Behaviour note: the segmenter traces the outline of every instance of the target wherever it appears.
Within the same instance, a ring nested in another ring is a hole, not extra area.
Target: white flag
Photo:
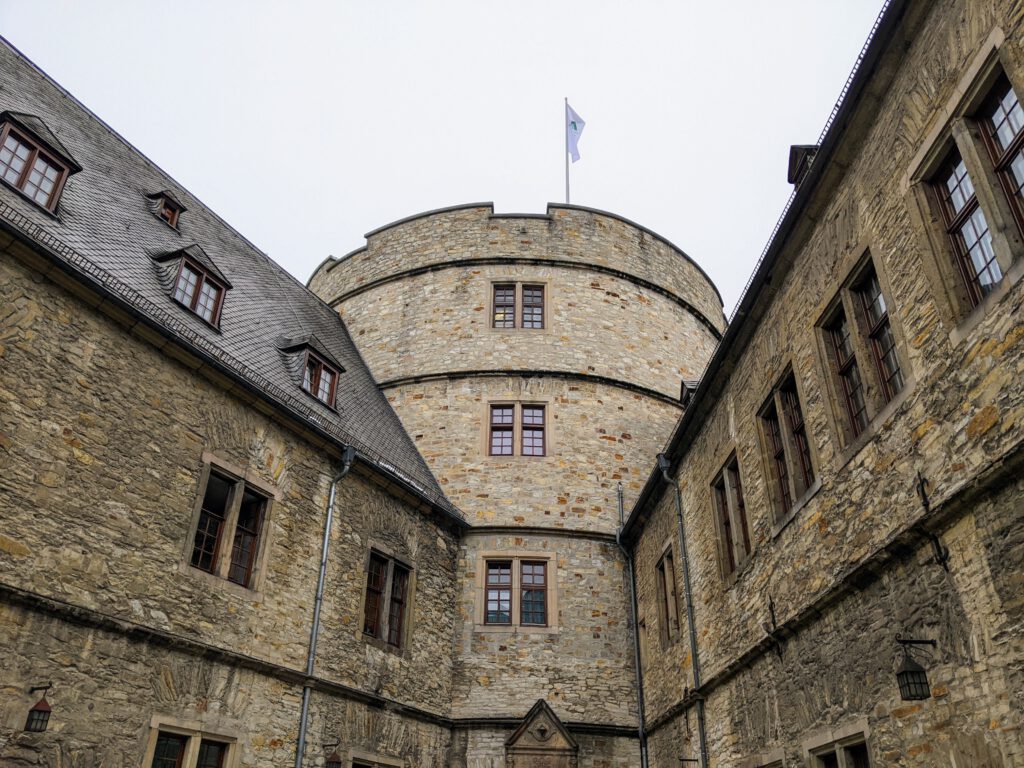
[[[585,126],[584,120],[566,103],[566,126],[568,151],[570,154],[573,162],[579,161],[580,157],[578,146],[579,139]]]

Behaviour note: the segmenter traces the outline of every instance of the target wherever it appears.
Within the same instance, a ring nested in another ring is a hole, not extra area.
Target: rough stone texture
[[[414,383],[388,389],[386,393],[449,497],[472,523],[484,525],[531,525],[614,533],[618,526],[616,484],[623,482],[627,506],[635,498],[667,435],[667,429],[680,412],[680,407],[621,388],[592,382],[546,377],[490,377]],[[488,403],[496,401],[547,402],[549,453],[546,457],[489,457],[486,450]]]
[[[628,607],[621,556],[614,543],[559,535],[491,535],[474,531],[465,536],[460,548],[459,571],[462,590],[458,606],[460,612],[456,648],[453,717],[493,716],[522,717],[539,698],[544,698],[562,720],[590,722],[628,727],[636,722],[635,672],[628,621]],[[482,551],[518,551],[526,558],[532,553],[555,553],[558,615],[549,619],[558,631],[483,627],[476,624],[475,608],[482,598],[476,579],[483,564]]]
[[[930,243],[898,184],[973,56],[997,23],[1007,35],[1002,55],[1012,78],[1020,71],[1021,10],[1012,3],[945,3],[915,7],[907,17],[923,25],[891,76],[878,104],[865,105],[853,126],[866,128],[864,142],[839,148],[847,174],[835,173],[811,204],[816,211],[779,259],[793,266],[777,273],[777,290],[728,377],[723,377],[717,402],[686,445],[679,474],[687,529],[712,763],[721,766],[758,765],[775,748],[784,748],[790,760],[805,760],[802,744],[816,733],[867,718],[869,745],[875,765],[1021,766],[1022,612],[1020,583],[1024,560],[1019,524],[1022,507],[1019,460],[1024,422],[1024,330],[1021,325],[1024,290],[1019,282],[957,329],[943,318],[923,253]],[[909,384],[856,444],[845,446],[815,324],[866,246],[883,278]],[[660,648],[654,575],[666,539],[677,541],[674,498],[663,495],[636,546],[642,614],[647,628],[644,676],[656,766],[675,765],[669,757],[688,727],[696,749],[694,711],[668,715],[692,681],[687,633],[665,650]],[[767,470],[755,417],[771,386],[791,363],[797,378],[820,486],[779,531],[768,505]],[[721,575],[710,484],[734,449],[738,456],[754,552],[734,581]],[[894,675],[895,633],[938,640],[934,661],[927,662],[934,698],[914,704],[900,703]],[[928,480],[932,509],[942,512],[931,524],[951,551],[949,574],[932,561],[932,550],[916,526],[926,515],[915,490],[918,471]],[[802,617],[783,637],[781,661],[764,640],[772,602],[780,624]],[[748,668],[722,678],[723,673],[749,652]]]
[[[664,295],[621,278],[592,271],[520,264],[456,267],[390,282],[346,299],[338,308],[377,380],[384,383],[409,376],[456,371],[488,369],[550,370],[601,376],[655,390],[671,398],[679,398],[681,380],[696,381],[718,340],[707,326],[692,313]],[[492,328],[490,314],[492,285],[497,282],[540,283],[545,287],[547,328],[534,330]]]
[[[586,266],[605,267],[661,287],[689,303],[720,331],[725,325],[721,299],[713,285],[695,263],[666,241],[635,224],[605,212],[551,204],[547,216],[494,215],[492,205],[472,205],[423,214],[391,224],[367,235],[367,246],[339,260],[328,259],[309,280],[310,289],[332,304],[352,291],[382,279],[416,269],[470,259],[530,259],[571,261]]]
[[[0,255],[0,425],[0,502],[4,522],[0,544],[0,583],[175,637],[200,642],[296,670],[304,668],[329,482],[340,466],[329,454],[143,341],[5,254]],[[456,537],[436,520],[380,489],[360,467],[339,484],[317,673],[332,681],[369,691],[445,716],[450,708]],[[241,589],[184,565],[204,451],[245,469],[280,493],[270,514],[265,572],[259,591]],[[119,723],[109,737],[141,739],[153,711],[147,699],[125,708],[133,696],[131,685],[83,685],[64,661],[22,658],[6,667],[0,686],[27,690],[27,678],[53,679],[54,727],[61,750],[88,765],[91,746],[76,721],[77,712],[57,703],[95,690],[94,705]],[[382,544],[417,566],[411,642],[404,654],[386,653],[362,641],[361,624],[366,554],[372,542]],[[122,659],[145,653],[124,637],[83,631],[47,619],[44,630],[86,650],[74,673],[99,678],[120,673]],[[272,730],[277,716],[259,714],[301,694],[301,684],[262,679],[252,683],[256,709],[244,718],[260,726],[245,729],[250,738],[284,739],[282,754],[294,749],[294,736]],[[8,635],[0,644],[32,653],[32,629],[41,619],[0,621]],[[16,758],[2,746],[23,724],[25,710],[20,699],[7,709],[0,730],[0,764]],[[54,765],[53,739],[27,736],[43,750],[45,764]],[[251,764],[279,765],[291,758],[270,755]],[[297,729],[297,709],[286,718]],[[149,668],[144,656],[132,664]],[[135,747],[124,753],[138,759]]]

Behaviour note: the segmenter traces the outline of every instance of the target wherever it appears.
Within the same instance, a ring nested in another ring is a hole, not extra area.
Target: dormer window
[[[188,259],[182,258],[173,296],[174,299],[185,306],[204,320],[214,326],[218,325],[225,288],[207,272]]]
[[[280,337],[277,344],[282,355],[282,360],[295,384],[308,394],[331,408],[335,408],[336,397],[339,377],[346,370],[330,353],[327,346],[311,333],[297,337],[290,338]]]
[[[68,176],[81,170],[41,121],[33,116],[5,112],[0,115],[0,179],[21,193],[34,203],[49,211],[54,211]]]
[[[192,312],[211,326],[218,327],[226,293],[232,286],[210,257],[196,243],[181,249],[164,253],[151,254],[151,258],[159,265],[158,270],[161,282],[172,299]]]
[[[168,191],[163,191],[147,195],[150,201],[150,209],[153,214],[172,228],[177,229],[180,215],[187,209]]]
[[[338,371],[310,350],[307,350],[302,385],[303,389],[332,408],[334,403]]]

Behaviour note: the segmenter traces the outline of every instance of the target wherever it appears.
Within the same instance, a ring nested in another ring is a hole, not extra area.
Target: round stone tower
[[[700,376],[725,327],[721,298],[704,272],[685,254],[651,231],[610,213],[552,204],[543,215],[499,215],[487,203],[427,212],[369,232],[366,247],[320,265],[309,286],[340,312],[367,363],[447,494],[474,527],[463,537],[461,560],[462,588],[452,718],[475,723],[458,731],[455,750],[467,759],[490,754],[509,734],[507,721],[520,719],[542,698],[568,727],[583,755],[586,740],[601,739],[603,755],[635,755],[636,702],[635,675],[623,560],[613,537],[618,527],[617,486],[621,481],[628,510],[684,408],[680,394]]]

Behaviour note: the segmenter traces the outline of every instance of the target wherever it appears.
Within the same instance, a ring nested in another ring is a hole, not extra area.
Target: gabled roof
[[[37,115],[12,111],[4,111],[0,116],[0,122],[11,122],[20,125],[22,129],[33,135],[43,143],[52,153],[56,155],[69,166],[69,172],[73,174],[80,171],[81,167],[75,160],[69,151],[43,121]]]
[[[521,723],[505,742],[506,750],[511,753],[572,754],[578,750],[578,745],[554,712],[544,699],[538,699]]]
[[[179,185],[0,37],[0,109],[34,122],[28,127],[70,158],[72,152],[85,163],[81,172],[68,181],[62,194],[59,217],[47,213],[15,193],[0,187],[0,228],[21,239],[84,283],[240,385],[240,389],[271,404],[281,414],[297,421],[327,442],[354,446],[361,461],[450,519],[461,521],[461,515],[449,502],[365,364],[338,314],[186,191],[180,196],[191,212],[174,231],[151,214],[145,200],[152,190],[181,189]],[[183,251],[233,286],[231,301],[225,308],[217,331],[173,301],[148,254],[167,255]],[[287,369],[277,344],[279,336],[311,336],[345,371],[338,380],[335,410],[301,392]]]
[[[162,262],[187,257],[216,278],[228,289],[233,287],[231,283],[201,247],[197,244],[193,244],[184,248],[164,253],[150,254],[153,261]]]

